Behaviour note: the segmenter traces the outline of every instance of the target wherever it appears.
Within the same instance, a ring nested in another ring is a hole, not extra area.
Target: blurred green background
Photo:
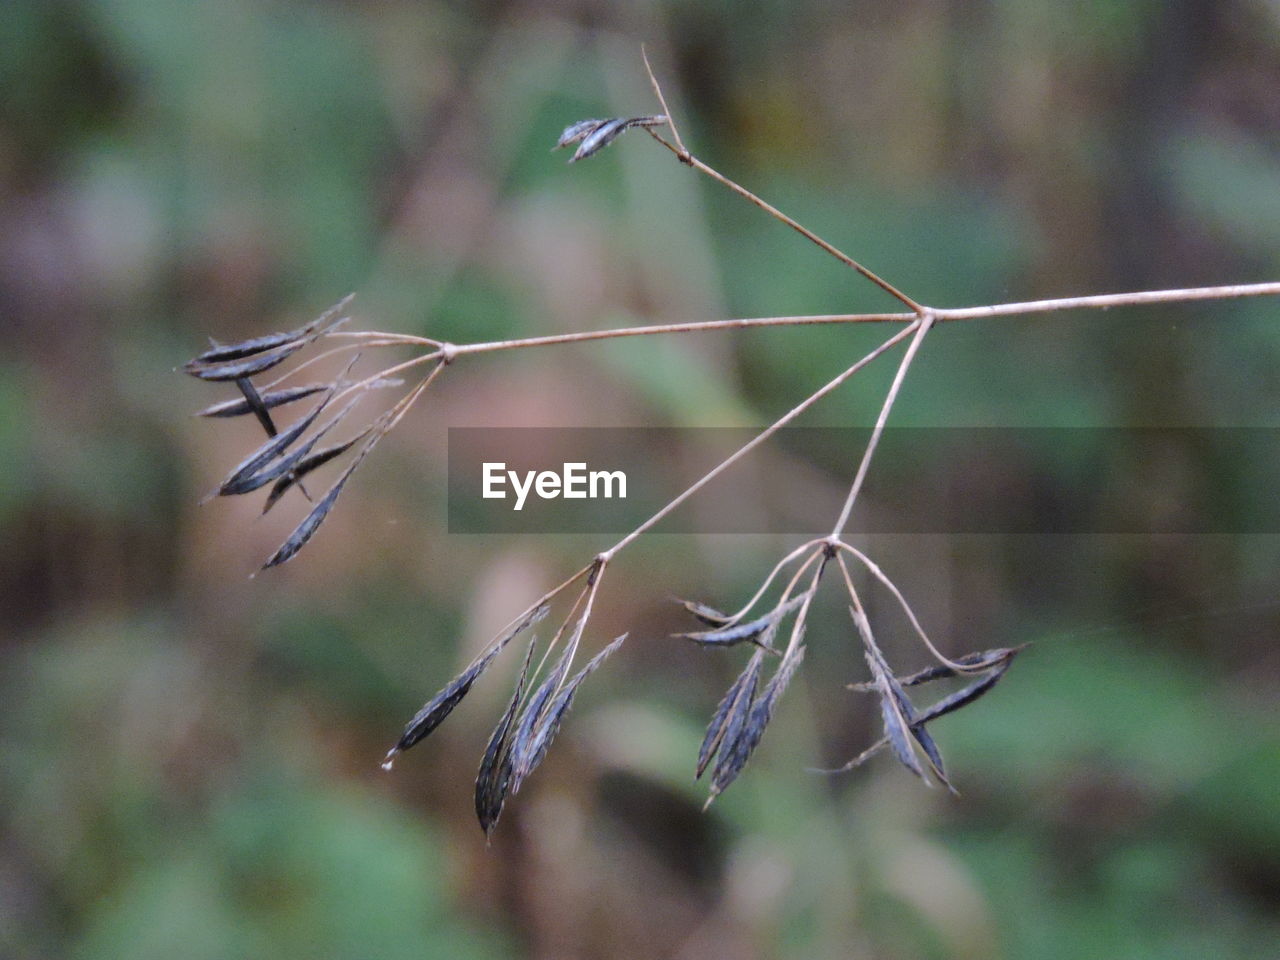
[[[572,169],[547,149],[573,119],[656,112],[638,52],[645,41],[691,149],[924,301],[951,306],[1134,289],[1269,280],[1280,276],[1280,8],[1273,1],[903,2],[292,2],[261,0],[7,0],[0,21],[0,950],[5,958],[1024,958],[1272,957],[1280,935],[1280,730],[1276,729],[1279,540],[1275,536],[862,537],[949,651],[1035,641],[993,695],[936,728],[962,797],[925,790],[886,758],[834,780],[806,770],[840,763],[878,735],[871,708],[842,688],[865,670],[835,589],[824,592],[809,633],[810,656],[745,776],[704,816],[691,768],[702,728],[742,658],[682,646],[671,594],[735,607],[794,541],[783,537],[651,537],[611,567],[590,643],[629,629],[633,639],[586,687],[556,746],[486,845],[469,809],[474,768],[515,666],[495,667],[443,729],[386,775],[376,764],[406,718],[514,612],[608,544],[591,538],[447,536],[443,433],[448,425],[763,425],[885,335],[883,330],[811,329],[621,342],[471,359],[452,366],[357,478],[313,544],[287,568],[247,579],[300,517],[299,503],[257,521],[257,504],[196,502],[258,440],[252,424],[189,417],[224,394],[171,372],[206,344],[298,325],[352,289],[366,327],[469,341],[646,322],[887,308],[886,297],[765,216],[682,167],[640,132]],[[1280,303],[1259,300],[982,322],[939,329],[910,374],[894,423],[939,426],[1280,426]],[[957,477],[1025,504],[1098,485],[1057,445],[1000,461],[874,464],[861,510],[908,509]],[[1220,464],[1176,445],[1107,482],[1106,508],[1152,519],[1179,515]],[[825,425],[872,422],[890,363],[857,378],[806,421]],[[886,600],[872,603],[891,659],[904,670],[925,662]],[[814,459],[810,481],[825,490],[846,484],[858,450]],[[1269,490],[1245,490],[1228,506],[1238,529]]]

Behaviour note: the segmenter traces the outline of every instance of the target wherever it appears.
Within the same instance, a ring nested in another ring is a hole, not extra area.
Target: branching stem
[[[716,466],[621,540],[600,555],[606,560],[610,559],[632,542],[659,522],[691,496],[769,438],[788,423],[796,418],[819,400],[835,390],[866,365],[915,332],[917,328],[913,325],[891,337],[806,398]]]
[[[880,439],[906,374],[933,322],[932,314],[925,314],[914,327],[915,333],[904,355],[889,389],[846,499],[831,534],[833,540],[842,535]]]

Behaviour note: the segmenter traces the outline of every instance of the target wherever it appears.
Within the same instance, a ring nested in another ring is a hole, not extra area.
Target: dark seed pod
[[[256,375],[278,365],[306,345],[306,341],[296,341],[244,359],[223,363],[205,365],[191,362],[183,367],[186,373],[203,380],[217,382],[235,380]]]
[[[866,657],[877,685],[886,735],[901,763],[928,783],[928,778],[906,739],[908,735],[918,744],[925,755],[935,776],[951,792],[955,792],[946,774],[940,751],[917,711],[876,647],[868,642]]]
[[[805,596],[801,595],[790,600],[754,621],[711,631],[681,634],[677,636],[710,646],[731,646],[745,641],[754,643],[771,652],[776,652],[764,635],[771,633],[779,621],[804,601]]]
[[[282,564],[293,558],[312,537],[334,506],[344,486],[359,465],[359,458],[347,467],[338,479],[278,549],[263,565],[261,569],[265,570]]]
[[[206,368],[211,365],[224,365],[228,361],[233,361],[296,344],[318,335],[329,331],[345,320],[339,316],[355,297],[351,293],[311,322],[293,331],[273,333],[231,344],[216,344],[210,349],[200,354],[186,365],[188,372],[194,372],[194,368]],[[203,379],[223,379],[207,376]]]
[[[968,654],[954,658],[955,662],[966,667],[971,667],[975,671],[983,671],[995,668],[1005,663],[1028,645],[1025,644],[1014,648],[997,648]],[[952,668],[938,663],[909,676],[898,678],[898,682],[904,687],[920,685],[934,680],[952,678],[958,676],[970,676],[970,673],[960,674]],[[848,689],[864,692],[876,689],[874,682],[847,685]]]
[[[997,684],[1011,665],[1013,657],[1026,646],[1009,649],[1007,657],[996,665],[990,674],[938,701],[925,710],[920,719],[921,724],[928,722],[959,709],[975,701],[988,692]]]
[[[519,791],[523,778],[523,773],[531,770],[530,762],[533,754],[533,742],[537,728],[543,718],[554,695],[559,678],[557,670],[538,686],[527,702],[513,732],[510,750],[511,767],[510,792],[514,794]]]
[[[496,825],[505,802],[511,775],[510,733],[525,687],[536,643],[535,637],[530,643],[514,692],[505,712],[492,734],[482,758],[475,785],[475,809],[481,827],[488,836]]]
[[[565,128],[553,149],[560,149],[579,142],[607,121],[599,119],[585,119],[572,124]]]
[[[733,742],[745,723],[746,716],[754,699],[763,662],[762,652],[757,651],[752,657],[747,666],[734,682],[721,700],[708,727],[699,750],[695,778],[701,778],[708,764],[726,741]]]
[[[615,118],[603,122],[585,136],[581,141],[575,153],[568,162],[572,163],[590,157],[613,142],[619,135],[627,129],[628,124],[626,118]]]
[[[651,127],[665,124],[668,119],[664,116],[659,115],[629,118],[614,118],[599,120],[585,120],[569,125],[562,133],[555,149],[577,143],[579,146],[569,162],[572,163],[586,158],[600,151],[611,143],[622,133],[634,127]]]
[[[476,678],[487,668],[500,651],[495,647],[456,677],[423,706],[406,727],[401,737],[384,759],[383,766],[388,769],[396,756],[415,745],[437,728],[468,693]]]
[[[307,397],[331,388],[332,384],[313,384],[262,393],[260,399],[264,407],[269,410]],[[202,417],[227,418],[245,415],[254,411],[246,397],[218,403],[199,411],[196,415]]]
[[[264,402],[251,380],[243,376],[235,381],[244,399],[265,431],[268,437],[274,437],[278,432]]]
[[[740,734],[732,741],[726,736],[714,774],[708,804],[732,784],[745,766],[760,742],[778,701],[804,656],[805,648],[798,643],[786,656],[757,699],[752,705]]]
[[[687,611],[702,623],[715,628],[722,628],[733,618],[716,609],[696,601],[678,599],[674,601],[679,604]]]
[[[300,419],[282,432],[271,438],[241,462],[221,484],[218,491],[219,495],[228,495],[241,487],[244,482],[280,456],[311,426],[328,403],[330,397],[326,396],[310,413]]]
[[[287,491],[302,480],[306,475],[339,457],[368,435],[369,428],[356,436],[342,443],[331,446],[306,456],[297,461],[288,472],[278,478],[272,488],[263,507],[264,514],[271,509]]]
[[[353,400],[340,412],[295,450],[264,466],[257,472],[226,483],[219,489],[219,495],[237,495],[250,492],[291,474],[307,458],[316,444],[346,416],[357,402]]]
[[[383,760],[383,768],[389,770],[396,756],[419,742],[433,731],[448,715],[467,693],[475,679],[482,673],[511,640],[524,630],[539,622],[548,612],[548,606],[544,604],[532,610],[496,639],[456,677],[423,707],[408,724],[400,738]]]
[[[536,727],[517,753],[513,752],[512,788],[514,792],[542,761],[571,706],[577,690],[583,681],[598,668],[605,659],[625,641],[627,634],[623,634],[615,639],[587,663],[581,670],[565,683],[545,707]]]
[[[909,728],[907,718],[903,715],[900,704],[890,688],[886,673],[878,658],[869,651],[865,655],[877,685],[885,736],[899,761],[912,772],[927,782],[927,777],[911,746],[912,737]]]

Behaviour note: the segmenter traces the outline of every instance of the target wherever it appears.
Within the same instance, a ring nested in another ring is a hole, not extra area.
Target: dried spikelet
[[[278,566],[292,559],[312,537],[331,511],[345,485],[360,464],[359,458],[348,466],[326,493],[275,552],[260,568],[264,570]],[[367,451],[367,447],[361,451],[361,456]]]
[[[249,407],[269,437],[276,435],[278,431],[267,407],[252,381],[246,377],[236,379],[235,383]]]
[[[733,617],[705,604],[695,601],[676,598],[675,602],[682,606],[689,613],[701,622],[714,628],[724,627],[732,621]]]
[[[480,825],[487,837],[496,825],[505,802],[511,775],[510,735],[519,704],[524,692],[536,643],[535,637],[530,644],[511,699],[501,719],[492,734],[482,758],[475,785],[475,809]]]
[[[979,663],[989,664],[991,672],[970,684],[941,699],[920,712],[912,723],[912,730],[924,730],[927,724],[940,717],[957,710],[975,701],[993,688],[1008,669],[1014,657],[1028,645],[1024,644],[1013,648],[1002,648],[971,654],[958,658],[956,662],[967,666]],[[887,736],[877,741],[852,760],[839,768],[816,772],[833,773],[846,772],[859,766],[891,743]],[[913,676],[919,684],[948,674],[933,674],[934,667]],[[851,685],[851,689],[876,690],[875,683]],[[940,667],[938,669],[954,673],[950,668]]]
[[[758,698],[752,704],[740,733],[731,742],[726,735],[714,773],[709,798],[705,801],[708,805],[736,779],[759,744],[770,721],[778,701],[804,657],[805,648],[798,640],[788,652]]]
[[[326,406],[332,395],[331,391],[312,411],[282,432],[271,438],[238,464],[220,485],[217,491],[218,495],[227,495],[240,490],[244,482],[280,456],[312,425]]]
[[[310,385],[288,388],[262,393],[259,398],[266,409],[270,410],[324,391],[331,388],[331,384],[310,384]],[[242,416],[255,411],[246,397],[237,400],[224,401],[210,406],[198,412],[196,416],[211,418],[228,418]]]
[[[582,669],[564,684],[546,706],[536,726],[527,740],[522,743],[517,739],[519,750],[513,748],[511,786],[512,792],[517,791],[523,782],[541,762],[572,705],[577,689],[586,678],[595,671],[604,660],[625,641],[627,633],[616,638],[587,663]]]
[[[566,673],[569,662],[570,651],[566,650],[552,671],[535,690],[526,704],[513,732],[510,750],[512,770],[509,788],[513,794],[519,791],[525,774],[533,769],[534,743],[539,727],[546,716],[553,698]]]
[[[607,121],[602,119],[586,119],[574,123],[565,128],[553,149],[560,149],[579,142]]]
[[[763,662],[763,651],[757,651],[752,657],[747,666],[730,687],[720,702],[708,727],[699,750],[695,776],[700,779],[707,766],[727,739],[732,742],[745,723],[746,715],[754,699]],[[730,734],[731,726],[735,732]]]
[[[743,642],[750,642],[772,652],[777,652],[769,643],[767,638],[773,632],[780,620],[806,600],[804,594],[791,599],[763,616],[751,622],[709,631],[679,634],[677,636],[710,646],[730,646]]]
[[[465,669],[423,706],[408,723],[400,738],[385,756],[382,765],[384,769],[390,770],[396,756],[418,743],[438,727],[466,695],[476,679],[515,636],[539,621],[545,616],[548,608],[545,604],[531,611],[492,643]]]
[[[984,651],[980,651],[953,658],[955,663],[971,668],[976,672],[986,671],[1005,664],[1017,653],[1028,645],[1024,644],[1014,648],[996,648]],[[939,664],[931,666],[909,676],[896,678],[903,687],[915,686],[941,679],[973,675],[969,672],[961,674],[949,666]],[[848,689],[860,692],[875,690],[875,682],[862,682],[847,685]]]
[[[573,163],[593,155],[606,147],[625,131],[637,127],[650,127],[664,125],[668,119],[662,115],[629,118],[618,118],[583,120],[566,127],[553,149],[558,149],[576,143],[580,144],[569,162]]]
[[[263,514],[269,511],[288,489],[299,483],[306,475],[328,463],[345,453],[369,434],[371,428],[366,428],[363,432],[348,440],[303,457],[295,463],[289,471],[276,479],[263,507]]]
[[[294,331],[274,333],[228,345],[216,345],[185,364],[183,368],[186,372],[201,379],[213,381],[235,380],[262,372],[278,364],[312,341],[334,330],[349,319],[340,315],[353,299],[353,295],[348,295],[316,319]]]
[[[1010,666],[1014,656],[1026,647],[1025,643],[1017,648],[1008,648],[1006,657],[998,663],[988,675],[938,701],[925,710],[920,719],[921,724],[928,722],[959,709],[975,701],[987,693],[998,683]]]
[[[341,422],[357,402],[353,400],[295,450],[264,466],[256,472],[240,478],[234,482],[226,482],[217,492],[222,496],[244,494],[258,489],[267,484],[281,479],[294,472],[308,456],[319,441]]]

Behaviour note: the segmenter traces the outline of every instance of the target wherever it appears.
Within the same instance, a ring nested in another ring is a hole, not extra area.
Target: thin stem
[[[780,596],[777,605],[779,609],[785,606],[790,599],[796,585],[807,571],[819,557],[825,555],[825,549],[820,549],[812,552],[795,572]]]
[[[592,589],[592,585],[584,585],[576,597],[572,606],[554,635],[553,635],[538,664],[533,671],[532,676],[536,677],[540,674],[554,650],[575,616],[579,607]]]
[[[436,365],[420,383],[408,394],[400,399],[390,410],[391,415],[386,425],[381,431],[382,436],[390,432],[400,421],[425,390],[444,368],[445,362],[442,358],[437,360]],[[359,389],[366,383],[376,379],[381,379],[381,374],[353,386],[338,396],[343,396],[352,390]],[[416,358],[420,360],[428,358]]]
[[[758,603],[780,571],[804,551],[822,541],[821,539],[813,539],[799,546],[777,563],[756,592],[744,606],[727,620],[724,626],[728,627],[736,624]]]
[[[367,345],[376,346],[404,344],[423,345],[438,348],[442,346],[441,342],[433,339],[416,335],[379,332],[371,331],[335,331],[325,335],[325,338],[357,339],[364,338],[377,341]]]
[[[651,128],[644,128],[652,137],[670,150],[683,162],[720,183],[794,230],[901,302],[917,315],[923,315],[924,307],[870,270],[764,200],[706,164],[683,148],[671,144]]]
[[[780,327],[837,324],[888,322],[910,322],[917,319],[916,314],[893,313],[869,313],[865,314],[834,314],[733,319],[675,323],[586,331],[507,340],[453,345],[454,356],[627,337],[765,327]]]
[[[901,362],[889,389],[874,428],[839,516],[832,530],[832,538],[839,538],[846,525],[897,396],[906,373],[933,323],[932,315],[927,314],[914,325],[915,334]]]
[[[696,492],[801,414],[819,400],[839,387],[862,368],[911,334],[916,328],[912,326],[894,335],[819,389],[749,441],[685,490],[638,527],[600,556],[608,560],[660,521]]]
[[[793,653],[795,649],[800,643],[804,635],[808,612],[831,554],[824,548],[820,551],[816,552],[797,573],[797,577],[816,559],[820,558],[799,610],[793,622],[791,634],[787,646],[783,652],[784,658]]]
[[[986,667],[966,666],[945,656],[931,641],[903,594],[881,569],[865,554],[843,541],[838,541],[836,545],[839,549],[849,552],[856,558],[894,595],[921,641],[939,662],[960,674],[980,672]]]
[[[1108,294],[1019,302],[963,308],[935,309],[933,313],[938,322],[1020,315],[1078,309],[1100,309],[1158,303],[1167,303],[1280,295],[1280,282],[1259,283]]]
[[[661,106],[676,145],[682,158],[686,158],[690,155],[681,138],[673,116],[668,106],[661,88],[651,67],[644,44],[641,48],[642,57],[647,75],[656,96]]]
[[[436,360],[438,365],[428,376],[428,382],[435,377],[446,364],[444,357],[440,351],[435,351],[431,353],[421,355],[384,369],[349,386],[338,393],[334,399],[335,403],[355,391],[364,389],[374,382],[384,379],[429,361]]]
[[[670,334],[712,332],[734,329],[870,323],[913,323],[920,318],[918,313],[886,312],[872,313],[796,315],[672,323],[575,332],[514,339],[453,345],[453,356],[459,356],[618,338]],[[936,323],[992,317],[1012,316],[1080,309],[1107,309],[1124,306],[1280,295],[1280,282],[1226,286],[1148,291],[1009,303],[963,308],[921,308],[932,314]],[[438,343],[428,339],[379,334],[380,339],[363,344],[369,346],[389,346],[401,343]],[[282,380],[292,376],[297,370],[337,351],[356,349],[356,344],[327,352],[293,369]]]
[[[394,334],[374,334],[379,339],[347,344],[329,349],[296,365],[277,378],[259,387],[261,391],[270,390],[291,379],[299,372],[328,358],[342,353],[361,350],[368,347],[389,346],[396,346],[399,341],[385,338],[393,338],[399,336]]]

